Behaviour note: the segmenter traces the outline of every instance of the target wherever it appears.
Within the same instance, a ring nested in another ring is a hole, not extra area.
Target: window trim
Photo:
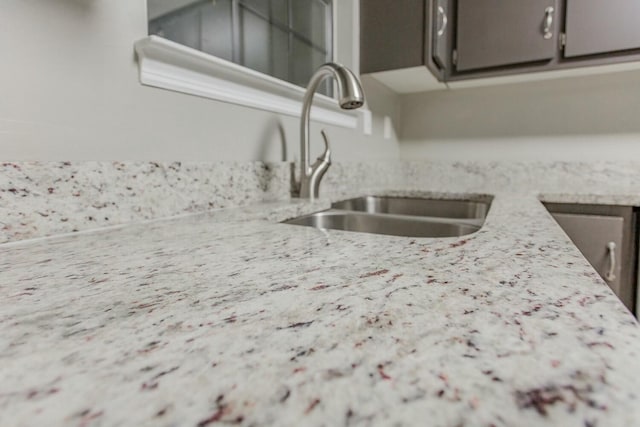
[[[140,83],[145,85],[174,91],[295,117],[300,117],[305,89],[293,84],[160,37],[153,35],[137,41],[134,46],[138,61]],[[311,120],[337,126],[354,129],[360,129],[369,136],[372,131],[372,122],[371,111],[365,108],[354,110],[341,110],[336,100],[317,93],[314,97],[314,107],[311,112]]]

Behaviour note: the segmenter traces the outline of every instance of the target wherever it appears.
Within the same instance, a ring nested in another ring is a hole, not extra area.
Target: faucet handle
[[[326,132],[325,129],[321,129],[321,134],[323,138],[325,149],[322,155],[318,157],[318,160],[323,163],[331,164],[331,152],[328,137]]]
[[[331,164],[331,152],[327,135],[324,129],[321,132],[325,145],[325,149],[322,155],[318,157],[315,163],[311,167],[311,172],[310,179],[312,192],[309,198],[313,199],[319,196],[319,188],[322,178],[330,166]]]

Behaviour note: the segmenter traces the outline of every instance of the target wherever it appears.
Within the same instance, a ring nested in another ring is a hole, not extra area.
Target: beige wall
[[[640,158],[640,72],[632,71],[596,76],[580,77],[479,88],[442,91],[408,95],[401,98],[401,157],[408,159],[501,160],[626,160]]]
[[[288,161],[298,156],[298,119],[140,85],[133,47],[135,41],[147,35],[146,0],[1,0],[0,5],[0,50],[3,54],[0,69],[0,158],[7,160],[109,160],[113,159],[204,160],[282,160],[285,151]],[[397,98],[383,86],[369,81],[365,88],[374,116],[374,135],[365,137],[360,131],[328,127],[332,141],[335,161],[397,158],[399,152],[397,138],[383,139],[383,119],[385,115],[396,117]],[[340,0],[337,30],[339,38],[337,59],[349,65],[353,63],[353,0]],[[311,155],[321,150],[318,142]],[[319,126],[313,125],[312,130],[317,131]]]

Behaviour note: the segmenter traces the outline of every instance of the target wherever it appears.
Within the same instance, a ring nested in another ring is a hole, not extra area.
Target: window
[[[322,64],[332,60],[332,4],[330,0],[148,0],[149,34],[162,37],[201,51],[233,62],[303,87],[307,84],[314,71]],[[330,96],[332,85],[326,81],[320,91]]]
[[[300,117],[305,88],[313,72],[324,62],[339,60],[357,72],[359,45],[359,27],[356,23],[359,16],[359,0],[183,0],[147,0],[149,35],[134,42],[140,82],[143,85],[292,117]],[[351,129],[361,129],[364,134],[371,135],[372,114],[368,109],[342,110],[332,95],[333,83],[327,78],[321,88],[325,95],[319,94],[313,98],[312,121]],[[334,37],[341,37],[338,44]]]

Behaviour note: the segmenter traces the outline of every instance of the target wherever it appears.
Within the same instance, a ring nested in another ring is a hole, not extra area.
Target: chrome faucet
[[[361,107],[364,103],[364,93],[356,75],[349,69],[339,64],[333,63],[326,63],[319,68],[311,78],[304,96],[301,120],[301,133],[300,137],[301,145],[301,162],[299,197],[313,200],[318,197],[320,181],[331,164],[331,155],[328,138],[324,130],[321,131],[325,146],[325,151],[314,164],[310,166],[309,153],[310,125],[310,111],[314,95],[320,83],[325,77],[332,76],[337,83],[339,105],[343,109],[355,109]]]

